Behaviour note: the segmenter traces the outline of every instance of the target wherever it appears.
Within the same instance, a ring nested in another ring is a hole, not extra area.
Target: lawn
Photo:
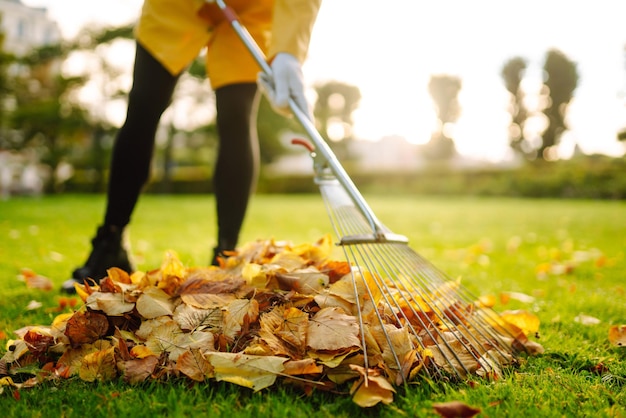
[[[609,327],[626,323],[626,202],[600,201],[366,196],[376,215],[395,232],[407,235],[413,248],[452,277],[461,277],[464,285],[477,295],[496,295],[496,310],[526,309],[541,319],[539,340],[545,349],[545,354],[522,359],[521,367],[508,371],[502,380],[469,385],[415,384],[399,389],[392,405],[362,409],[352,403],[345,387],[341,393],[316,392],[308,396],[292,386],[278,385],[256,393],[229,383],[192,384],[187,380],[155,381],[134,386],[122,382],[88,383],[74,378],[18,391],[5,389],[0,395],[4,416],[136,416],[289,417],[293,416],[344,417],[438,416],[431,406],[437,402],[460,401],[481,410],[482,417],[575,416],[626,417],[626,348],[611,345],[608,338]],[[87,256],[89,241],[102,215],[104,203],[102,196],[65,196],[0,200],[0,356],[7,350],[6,342],[15,336],[12,331],[28,325],[51,324],[60,301],[58,287]],[[165,251],[173,248],[186,266],[207,265],[215,239],[214,202],[211,196],[144,196],[135,214],[129,236],[137,269],[147,270],[159,267]],[[320,196],[272,196],[258,195],[252,203],[240,243],[271,237],[296,243],[312,242],[333,231]],[[49,278],[56,287],[51,291],[28,289],[19,276],[24,268]]]

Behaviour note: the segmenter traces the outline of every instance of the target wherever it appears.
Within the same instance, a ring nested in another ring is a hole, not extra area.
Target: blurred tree
[[[524,125],[528,116],[528,112],[524,104],[524,93],[521,88],[521,84],[527,65],[526,60],[520,57],[514,57],[505,63],[502,69],[501,73],[506,89],[511,95],[509,110],[511,117],[511,123],[509,129],[509,143],[512,149],[519,154],[524,155],[530,150],[530,145],[524,136]]]
[[[579,77],[576,64],[560,51],[553,49],[547,52],[543,68],[544,70],[544,90],[547,97],[547,104],[542,113],[547,117],[548,125],[542,136],[542,142],[537,151],[537,158],[546,160],[553,159],[551,153],[559,142],[562,135],[567,129],[565,119],[567,107],[573,96],[575,90],[578,84]]]
[[[11,84],[9,72],[10,65],[14,62],[15,58],[13,55],[5,51],[4,47],[5,39],[5,34],[0,29],[0,150],[6,148],[10,148],[8,143],[10,136],[7,125],[8,111],[14,106],[11,91]],[[0,15],[0,22],[2,18],[2,15]]]
[[[11,145],[14,149],[23,149],[27,147],[37,150],[40,160],[50,168],[50,175],[46,185],[46,191],[51,192],[59,191],[62,183],[58,178],[58,168],[70,150],[72,143],[81,140],[86,134],[88,128],[84,121],[84,110],[72,104],[67,98],[75,88],[83,84],[82,77],[64,77],[59,70],[60,63],[66,55],[65,49],[60,45],[51,45],[34,49],[29,55],[19,58],[20,72],[12,79],[15,107],[11,113],[9,125],[18,133]]]
[[[460,114],[460,106],[458,100],[458,95],[463,85],[459,77],[443,74],[441,75],[432,75],[430,79],[428,88],[436,109],[440,127],[439,130],[433,133],[430,140],[422,147],[422,151],[427,158],[438,160],[442,160],[449,159],[456,154],[456,150],[451,131]]]
[[[353,116],[354,111],[358,108],[361,98],[361,93],[358,87],[341,82],[335,81],[332,81],[314,86],[317,93],[317,99],[314,108],[314,116],[316,120],[317,127],[321,135],[329,144],[341,159],[349,159],[347,146],[347,142],[354,139],[353,128],[354,125]]]

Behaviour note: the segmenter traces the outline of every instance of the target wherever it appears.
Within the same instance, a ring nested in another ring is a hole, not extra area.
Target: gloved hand
[[[292,98],[300,109],[311,119],[309,106],[304,94],[304,81],[301,66],[296,57],[288,53],[278,53],[274,58],[270,66],[272,70],[273,77],[269,77],[264,73],[259,73],[258,82],[259,87],[269,100],[272,106],[277,112],[286,116],[291,116],[291,111],[288,104],[289,98]]]

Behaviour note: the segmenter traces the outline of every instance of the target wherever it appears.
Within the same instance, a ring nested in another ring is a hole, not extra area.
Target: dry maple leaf
[[[438,403],[433,404],[433,409],[441,416],[445,418],[469,418],[475,416],[481,412],[481,410],[470,406],[466,404],[459,401],[450,401],[452,402]]]

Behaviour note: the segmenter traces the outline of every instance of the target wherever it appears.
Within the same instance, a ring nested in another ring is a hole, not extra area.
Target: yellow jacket
[[[199,0],[145,0],[140,18],[135,30],[136,39],[172,74],[180,74],[202,50],[206,46],[206,59],[207,75],[214,89],[229,84],[255,81],[259,70],[258,66],[216,5]],[[241,23],[250,33],[270,60],[279,52],[288,52],[297,57],[301,62],[305,61],[313,26],[322,0],[227,0],[227,4],[238,14]]]

